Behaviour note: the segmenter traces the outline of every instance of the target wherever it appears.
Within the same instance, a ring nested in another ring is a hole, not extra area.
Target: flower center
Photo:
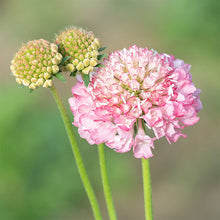
[[[109,60],[111,60],[111,70],[106,62],[106,68],[100,69],[97,74],[95,74],[92,82],[94,89],[94,94],[99,101],[104,105],[112,106],[114,111],[123,115],[127,114],[133,117],[137,118],[144,113],[148,112],[149,108],[164,106],[173,94],[173,84],[168,77],[173,69],[166,60],[167,58],[163,55],[153,54],[153,51],[145,50],[135,54],[129,51],[122,51],[127,54],[125,60],[125,56],[122,52],[117,54],[112,58],[110,54]],[[134,56],[139,56],[138,58]]]

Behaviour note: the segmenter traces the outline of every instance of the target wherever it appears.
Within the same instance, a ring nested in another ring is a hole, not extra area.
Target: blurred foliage
[[[200,114],[201,120],[197,125],[184,129],[188,135],[188,139],[181,139],[176,143],[169,146],[166,140],[158,140],[155,144],[154,156],[151,160],[153,191],[155,218],[163,220],[174,219],[182,220],[187,219],[201,220],[212,219],[220,219],[219,200],[220,167],[219,160],[219,136],[220,124],[219,77],[220,1],[214,0],[163,0],[154,1],[118,0],[73,0],[54,1],[32,0],[9,0],[0,2],[0,63],[1,67],[0,98],[0,220],[29,220],[92,219],[92,213],[78,174],[67,137],[60,116],[50,93],[48,89],[40,89],[30,94],[27,89],[19,89],[9,71],[10,60],[23,42],[34,39],[43,38],[53,40],[56,33],[71,25],[82,26],[94,31],[107,48],[108,52],[135,44],[139,46],[153,48],[161,52],[172,54],[188,63],[192,64],[192,74],[195,85],[202,90],[201,97],[204,107]],[[106,148],[107,165],[114,198],[119,219],[134,220],[144,219],[140,160],[133,158],[132,153],[120,154]],[[89,146],[87,142],[79,138],[76,127],[74,128],[81,151],[92,182],[104,213],[104,220],[107,216],[101,185],[96,146]],[[62,83],[57,81],[57,85],[68,110],[67,99],[71,96],[70,89],[74,82]]]
[[[55,218],[57,210],[65,211],[69,209],[73,212],[77,212],[77,209],[85,203],[84,197],[86,197],[73,159],[71,149],[58,111],[54,103],[47,103],[46,100],[40,101],[44,91],[34,91],[34,99],[33,94],[29,94],[28,89],[19,89],[19,91],[15,88],[10,87],[4,90],[5,96],[1,98],[1,102],[4,107],[0,112],[1,133],[1,149],[0,153],[1,180],[0,184],[1,206],[0,219],[41,219],[47,216],[53,219]],[[96,188],[101,188],[98,163],[94,163],[97,159],[96,147],[91,147],[77,135],[80,146],[83,146],[82,151],[85,155],[85,161],[88,167],[90,177],[96,184]],[[127,173],[120,169],[113,174],[118,176],[117,181],[119,180],[120,184],[128,178],[131,174],[132,167]],[[113,168],[117,166],[124,168],[119,160],[118,164],[113,164]],[[127,187],[133,183],[129,182]],[[44,107],[39,109],[39,105]],[[123,178],[120,178],[123,174]]]

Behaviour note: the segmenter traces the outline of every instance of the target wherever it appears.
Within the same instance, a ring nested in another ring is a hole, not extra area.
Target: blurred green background
[[[40,0],[0,0],[0,63],[1,67],[0,94],[0,220],[30,220],[93,219],[91,210],[77,171],[68,140],[59,114],[49,89],[39,89],[31,94],[25,89],[19,89],[9,70],[10,61],[23,42],[35,39],[43,38],[53,41],[55,33],[71,25],[81,26],[93,31],[101,40],[103,45],[107,46],[107,52],[111,52],[117,49],[127,48],[134,44],[143,47],[149,47],[161,52],[174,55],[192,65],[192,72],[194,85],[202,90],[201,97],[203,108],[199,115],[201,119],[197,124],[184,130],[188,138],[180,138],[177,143],[169,145],[165,139],[156,141],[155,145],[154,156],[151,161],[154,214],[156,220],[180,220],[191,219],[195,220],[220,219],[220,182],[219,143],[220,119],[219,115],[220,105],[219,67],[220,63],[220,0],[150,0],[146,1],[138,0],[61,0],[46,1]],[[106,148],[106,155],[109,178],[119,220],[138,220],[144,219],[141,169],[141,161],[133,157],[132,152],[120,154]],[[88,146],[87,142],[78,138],[78,142],[93,185],[103,212],[104,220],[108,218],[103,196],[98,163],[97,146]],[[70,88],[74,85],[74,80],[65,83],[55,82],[68,109],[67,99],[71,96]]]

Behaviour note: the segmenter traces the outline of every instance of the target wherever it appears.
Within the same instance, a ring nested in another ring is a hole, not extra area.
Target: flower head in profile
[[[84,74],[88,74],[93,71],[94,67],[98,64],[98,60],[99,50],[101,47],[99,40],[99,39],[94,36],[93,32],[88,32],[85,30],[81,28],[71,27],[73,28],[67,29],[68,30],[62,32],[59,36],[56,37],[56,42],[59,46],[59,50],[61,54],[65,57],[65,56],[70,58],[64,63],[64,65],[67,71],[73,72],[78,71],[82,72]]]
[[[118,152],[127,152],[133,147],[134,156],[137,158],[148,158],[153,156],[152,151],[154,147],[154,140],[158,139],[165,136],[169,143],[177,141],[180,136],[186,137],[182,132],[182,128],[195,124],[199,119],[197,113],[202,107],[199,97],[200,91],[194,86],[190,72],[190,65],[186,64],[181,60],[177,59],[170,55],[164,54],[160,54],[147,48],[140,48],[133,46],[128,49],[124,49],[110,54],[108,58],[103,60],[105,67],[99,67],[93,76],[91,81],[87,89],[82,81],[77,83],[72,89],[73,97],[69,98],[70,107],[74,115],[74,125],[77,126],[81,137],[86,139],[91,144],[97,144],[104,143],[109,147],[114,149]],[[149,134],[148,129],[153,130],[153,138]]]
[[[22,47],[15,55],[15,56],[11,62],[10,68],[13,74],[16,78],[17,83],[23,86],[27,86],[31,89],[35,89],[40,86],[47,87],[52,86],[52,76],[58,73],[59,69],[58,65],[62,62],[62,55],[58,52],[58,48],[56,44],[51,43],[43,39],[36,40],[30,41],[26,44],[22,46]]]

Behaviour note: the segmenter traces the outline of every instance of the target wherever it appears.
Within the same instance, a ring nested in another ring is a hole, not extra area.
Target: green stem
[[[98,204],[97,200],[85,169],[80,152],[75,138],[71,122],[70,121],[67,113],[60,97],[57,91],[54,86],[51,87],[51,91],[53,95],[58,107],[64,123],[71,145],[73,153],[74,154],[78,170],[88,197],[93,211],[94,216],[96,220],[102,220],[101,213]]]
[[[101,171],[102,181],[104,192],[106,202],[109,215],[110,219],[111,220],[115,220],[117,219],[115,210],[110,188],[108,179],[107,174],[105,158],[104,148],[104,144],[100,144],[99,146],[98,144],[99,157],[100,163],[100,167]]]
[[[145,219],[148,220],[153,220],[153,216],[152,201],[151,185],[150,168],[150,164],[149,159],[143,159],[142,157],[142,163],[143,181],[144,196],[145,210]]]

